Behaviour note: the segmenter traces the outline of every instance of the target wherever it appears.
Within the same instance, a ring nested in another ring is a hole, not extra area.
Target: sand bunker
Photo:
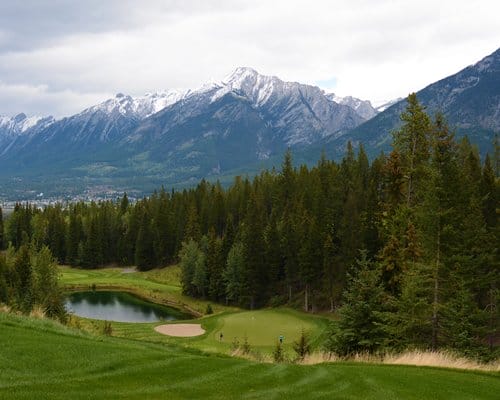
[[[165,325],[161,325],[154,328],[154,330],[162,334],[171,336],[180,337],[189,337],[198,336],[204,334],[205,330],[201,326],[200,324],[167,324]]]

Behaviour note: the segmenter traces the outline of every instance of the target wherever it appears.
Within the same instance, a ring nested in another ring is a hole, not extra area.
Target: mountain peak
[[[248,78],[254,78],[260,75],[259,74],[255,69],[254,69],[250,67],[237,67],[233,72],[224,79],[223,78],[223,83],[228,84],[234,83],[236,82],[240,82]]]
[[[27,118],[26,114],[22,113],[17,114],[14,118],[13,116],[13,120],[16,122],[14,123],[19,123]]]

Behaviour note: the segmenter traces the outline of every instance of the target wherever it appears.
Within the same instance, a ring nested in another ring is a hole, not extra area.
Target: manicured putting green
[[[284,309],[271,309],[269,310],[260,310],[237,313],[221,316],[218,321],[218,327],[211,335],[212,340],[220,340],[220,333],[224,334],[222,340],[232,342],[235,338],[241,343],[246,336],[249,343],[254,346],[271,346],[276,344],[280,336],[283,336],[285,345],[297,340],[301,335],[302,330],[309,334],[316,334],[318,325],[313,318],[302,318],[299,313]]]

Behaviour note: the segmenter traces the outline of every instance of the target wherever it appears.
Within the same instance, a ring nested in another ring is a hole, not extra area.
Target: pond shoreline
[[[104,285],[100,284],[92,285],[79,285],[70,284],[64,286],[63,290],[68,293],[86,291],[108,291],[125,292],[135,296],[141,300],[162,306],[166,306],[177,309],[180,311],[190,315],[196,319],[201,317],[204,315],[185,304],[165,299],[160,299],[156,297],[147,295],[142,292],[128,286],[116,285]]]
[[[108,290],[84,290],[67,292],[65,303],[66,309],[72,314],[78,317],[83,318],[116,322],[133,323],[154,323],[164,321],[167,323],[173,321],[185,321],[194,319],[192,315],[184,312],[178,308],[152,302],[139,297],[132,293],[124,291]]]

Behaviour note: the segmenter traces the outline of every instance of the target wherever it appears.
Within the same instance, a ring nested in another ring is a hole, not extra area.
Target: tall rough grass
[[[378,363],[396,365],[407,365],[436,367],[486,371],[495,372],[500,372],[500,360],[484,364],[447,352],[443,351],[437,352],[415,350],[397,354],[371,355],[367,353],[356,354],[349,358],[341,358],[325,352],[316,352],[307,356],[300,363],[306,365],[310,365],[327,362],[351,361],[365,363]]]
[[[405,352],[405,353],[386,356],[383,362],[386,364],[398,364],[424,366],[431,366],[451,368],[500,372],[500,359],[487,364],[482,364],[475,361],[446,352],[415,351]]]
[[[46,317],[45,312],[45,311],[42,306],[36,305],[35,305],[29,314],[30,317],[39,319],[43,319]]]

